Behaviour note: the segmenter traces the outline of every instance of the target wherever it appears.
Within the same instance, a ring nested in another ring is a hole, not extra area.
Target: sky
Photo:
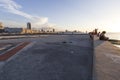
[[[119,30],[120,24],[120,0],[0,0],[0,22],[1,22],[5,25],[3,26],[14,27],[26,27],[26,23],[31,21],[32,27],[33,28],[50,27],[54,27],[55,29],[62,30],[68,30],[75,31],[73,30],[86,31],[91,31],[96,28],[97,28],[102,31],[103,30],[105,30],[109,32],[120,32],[120,28]]]

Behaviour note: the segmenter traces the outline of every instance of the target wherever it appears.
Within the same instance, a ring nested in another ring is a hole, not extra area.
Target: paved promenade
[[[94,58],[94,64],[95,62],[94,67],[94,80],[120,80],[120,49],[114,46],[110,42],[106,41],[101,41],[97,39],[99,38],[95,37],[94,46],[94,52],[95,50],[94,55],[95,55]]]
[[[43,36],[36,38],[15,39],[5,40],[0,40],[0,43],[13,42],[31,42],[30,44],[25,47],[6,61],[1,61],[0,64],[0,80],[92,80],[92,70],[93,64],[92,60],[93,54],[92,42],[88,35],[52,35],[48,36]]]

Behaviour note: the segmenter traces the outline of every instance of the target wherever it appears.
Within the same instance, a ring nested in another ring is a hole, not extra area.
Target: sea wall
[[[95,35],[94,40],[94,69],[93,73],[94,71],[93,77],[94,79],[92,80],[120,80],[120,48],[116,47],[108,41],[103,41],[99,40]]]

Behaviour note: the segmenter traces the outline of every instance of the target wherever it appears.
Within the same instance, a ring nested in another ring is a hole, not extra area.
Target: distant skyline
[[[101,30],[105,30],[109,32],[120,32],[120,28],[119,30],[120,24],[120,0],[0,0],[0,22],[4,22],[2,23],[6,26],[17,27],[26,27],[26,23],[29,22],[31,22],[32,28],[38,28],[48,26],[53,27],[57,29],[64,30],[69,30],[73,31],[75,30],[86,31],[90,31],[94,29],[95,28],[97,28]]]

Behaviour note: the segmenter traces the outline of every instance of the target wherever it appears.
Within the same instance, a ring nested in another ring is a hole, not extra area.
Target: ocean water
[[[120,32],[118,33],[107,33],[106,36],[110,38],[108,39],[111,39],[120,40]],[[120,48],[120,45],[114,45],[116,46]]]
[[[111,39],[120,40],[120,32],[118,33],[106,33],[106,36],[110,38]]]

